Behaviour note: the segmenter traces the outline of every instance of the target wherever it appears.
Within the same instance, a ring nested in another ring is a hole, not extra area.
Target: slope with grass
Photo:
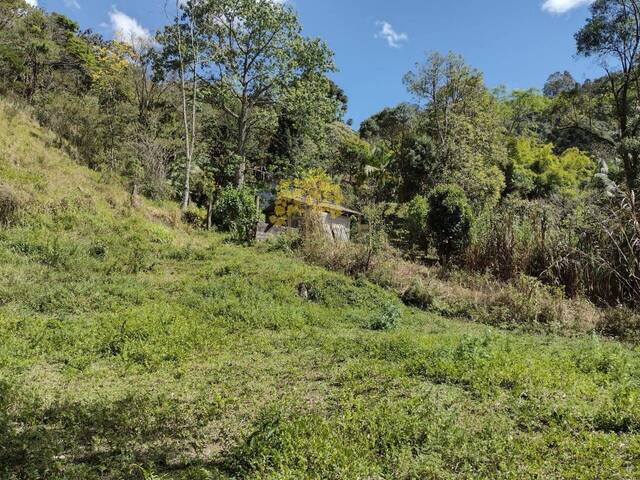
[[[5,205],[0,232],[0,479],[89,479],[150,478],[183,479],[488,479],[621,479],[640,478],[640,351],[636,348],[594,338],[573,339],[519,334],[451,320],[404,307],[394,295],[370,284],[312,267],[264,247],[242,247],[227,242],[223,236],[195,232],[180,224],[175,206],[146,203],[134,211],[124,190],[115,182],[72,163],[55,145],[54,138],[4,104],[0,109],[0,200]],[[309,300],[300,298],[296,289],[300,281],[312,286]]]

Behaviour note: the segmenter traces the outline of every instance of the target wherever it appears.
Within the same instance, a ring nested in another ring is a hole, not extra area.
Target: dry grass
[[[339,244],[329,241],[322,235],[304,237],[296,251],[308,262],[353,276],[363,276],[374,283],[396,293],[406,304],[451,317],[464,318],[476,322],[505,328],[570,335],[598,332],[619,337],[632,337],[634,332],[620,327],[606,328],[608,318],[615,318],[616,325],[625,325],[633,330],[634,320],[621,321],[619,310],[615,316],[610,311],[598,308],[582,297],[571,299],[566,297],[561,289],[546,285],[534,278],[521,275],[508,282],[501,281],[489,275],[482,275],[460,270],[426,266],[403,259],[399,253],[388,247],[382,249],[370,258],[364,245],[351,243]]]

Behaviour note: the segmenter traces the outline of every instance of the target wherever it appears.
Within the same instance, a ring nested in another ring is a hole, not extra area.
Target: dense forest
[[[577,54],[602,60],[603,76],[580,84],[566,71],[551,74],[543,90],[488,89],[480,72],[455,53],[431,53],[402,79],[415,101],[387,108],[364,121],[356,132],[343,120],[349,103],[344,91],[329,78],[336,67],[331,49],[320,39],[306,38],[293,7],[267,1],[232,0],[176,2],[175,17],[153,37],[106,39],[91,31],[83,31],[69,18],[28,6],[23,0],[2,0],[0,7],[0,93],[32,110],[39,121],[58,135],[59,144],[82,164],[126,183],[133,204],[144,198],[180,200],[185,217],[195,224],[233,231],[238,240],[250,240],[256,219],[255,192],[297,189],[306,197],[326,195],[366,214],[350,252],[332,256],[333,266],[361,275],[386,256],[485,274],[505,282],[531,281],[559,289],[568,297],[581,296],[600,306],[638,308],[640,299],[640,223],[637,193],[640,180],[640,73],[638,1],[596,0],[584,27],[575,34]],[[296,247],[311,243],[311,226]],[[340,248],[315,245],[323,251]]]

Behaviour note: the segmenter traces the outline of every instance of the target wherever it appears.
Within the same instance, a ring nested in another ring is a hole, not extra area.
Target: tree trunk
[[[190,204],[190,179],[191,165],[191,161],[190,159],[187,160],[185,184],[184,187],[181,207],[182,211],[186,211]]]
[[[247,136],[249,115],[248,108],[246,104],[247,101],[246,92],[243,96],[241,108],[237,121],[237,152],[239,159],[239,163],[236,168],[235,177],[236,185],[239,189],[245,185],[246,177],[246,152]]]
[[[213,213],[214,197],[214,193],[213,190],[210,194],[208,205],[207,224],[207,230],[211,230],[213,225],[212,221]]]
[[[134,182],[131,197],[131,205],[134,209],[138,209],[141,205],[139,193],[139,187],[137,182]]]
[[[199,52],[196,45],[196,36],[194,20],[191,17],[189,27],[190,37],[189,37],[193,51],[193,60],[190,66],[192,72],[191,87],[187,86],[185,58],[182,35],[179,28],[177,36],[178,48],[179,70],[182,106],[182,117],[185,136],[185,150],[186,156],[185,175],[185,179],[181,210],[186,211],[190,203],[190,180],[193,157],[195,149],[196,137],[197,104],[198,88],[197,71]],[[187,88],[191,90],[190,94],[191,98],[191,115],[189,115],[189,107],[187,97],[188,93]],[[179,11],[180,8],[180,2],[176,0],[176,6]]]
[[[243,157],[240,162],[236,168],[236,172],[235,177],[236,185],[239,189],[245,185],[246,177],[246,159]]]

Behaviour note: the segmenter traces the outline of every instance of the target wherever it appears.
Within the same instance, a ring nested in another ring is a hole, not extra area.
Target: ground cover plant
[[[116,180],[76,165],[54,146],[54,138],[21,114],[10,118],[4,104],[0,116],[0,179],[11,204],[11,220],[0,229],[0,479],[116,479],[123,478],[220,479],[523,478],[626,479],[640,476],[640,351],[637,346],[586,336],[573,338],[512,332],[406,307],[394,293],[366,281],[305,264],[292,256],[263,247],[244,247],[217,233],[200,232],[182,224],[176,206],[148,201],[133,209],[130,195]],[[308,299],[298,295],[301,281],[310,287]]]

